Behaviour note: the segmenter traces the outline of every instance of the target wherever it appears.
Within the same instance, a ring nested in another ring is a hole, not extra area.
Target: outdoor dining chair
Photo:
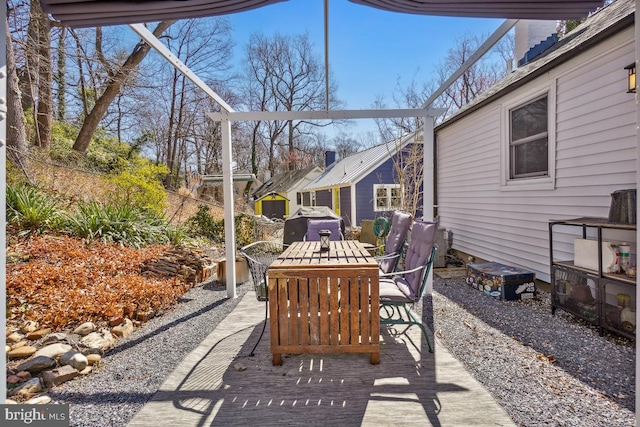
[[[307,222],[307,231],[304,237],[304,241],[320,241],[320,230],[327,230],[331,231],[331,235],[329,237],[331,241],[345,240],[341,229],[341,220],[337,219],[309,219]]]
[[[391,218],[391,224],[384,245],[380,246],[379,249],[383,249],[382,255],[376,258],[378,260],[381,273],[386,274],[393,272],[397,267],[399,261],[402,255],[407,235],[412,222],[412,216],[408,213],[400,211],[394,211]],[[373,248],[374,250],[378,248]]]
[[[240,251],[243,254],[247,261],[257,299],[265,302],[265,319],[260,336],[250,354],[252,357],[264,333],[267,321],[268,313],[268,287],[267,274],[269,267],[278,257],[283,251],[283,243],[280,241],[257,241],[241,248]]]
[[[415,304],[419,302],[424,292],[428,276],[432,267],[435,256],[436,248],[435,244],[437,227],[437,223],[420,221],[415,221],[412,228],[409,244],[406,251],[404,262],[404,270],[380,275],[379,284],[380,306],[380,323],[389,325],[398,324],[410,326],[415,324],[421,328],[430,352],[434,351],[425,327],[420,317],[414,311]]]

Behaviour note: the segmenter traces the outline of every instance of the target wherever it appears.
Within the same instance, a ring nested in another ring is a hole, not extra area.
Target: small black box
[[[467,265],[467,283],[477,289],[490,296],[498,297],[503,300],[513,300],[530,299],[534,297],[536,293],[535,280],[535,273],[524,269],[510,266],[494,262],[486,262],[484,263],[475,263]]]

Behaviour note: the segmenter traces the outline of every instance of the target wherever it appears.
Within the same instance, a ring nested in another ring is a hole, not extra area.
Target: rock
[[[72,379],[79,375],[78,370],[68,365],[64,365],[64,366],[43,372],[43,379],[45,383],[48,387],[56,386]]]
[[[76,328],[73,332],[75,334],[82,335],[80,336],[85,336],[95,331],[96,329],[96,325],[92,322],[85,322]]]
[[[20,328],[21,332],[26,333],[24,334],[35,331],[38,329],[38,323],[34,321],[30,320],[24,323]]]
[[[86,356],[90,356],[88,355],[95,354],[101,356],[105,355],[104,354],[104,350],[103,352],[100,348],[87,348],[81,351]]]
[[[6,399],[5,402],[5,404],[16,404],[18,403],[14,400],[10,399]]]
[[[124,338],[128,336],[132,333],[134,329],[132,321],[129,319],[125,319],[125,322],[119,325],[112,328],[112,333],[117,336],[121,338]]]
[[[35,397],[25,402],[25,404],[47,404],[51,402],[52,401],[51,397],[50,397],[46,395],[42,395],[42,396]]]
[[[23,334],[19,332],[14,332],[12,333],[6,337],[6,342],[10,344],[16,343],[22,341],[24,338],[24,334]]]
[[[23,379],[19,377],[16,375],[9,375],[6,380],[7,384],[17,384],[23,382]]]
[[[68,365],[79,371],[81,371],[88,366],[88,361],[86,356],[81,353],[77,351],[72,350],[60,356],[59,361],[60,365]]]
[[[47,356],[37,356],[24,362],[17,367],[18,370],[23,371],[27,371],[31,373],[37,373],[43,370],[54,367],[56,365],[56,361],[52,358]]]
[[[92,367],[90,366],[88,366],[79,372],[80,375],[87,375],[92,371]]]
[[[113,336],[109,331],[105,329],[99,330],[101,331],[93,332],[82,338],[80,342],[85,346],[91,348],[98,348],[103,351],[104,351],[110,348],[115,344],[115,340]]]
[[[28,380],[32,378],[32,376],[30,372],[26,371],[21,371],[17,373],[16,376],[20,377],[23,380]]]
[[[44,329],[39,329],[35,331],[27,333],[26,338],[30,340],[37,340],[42,338],[46,335],[50,334],[52,329],[48,328],[42,328]]]
[[[125,322],[125,319],[121,316],[110,318],[108,322],[110,327],[118,326],[119,325]]]
[[[90,366],[92,366],[100,362],[102,357],[98,354],[87,354],[86,357]]]
[[[247,369],[246,366],[242,363],[237,363],[233,365],[235,370],[240,371],[245,371]]]
[[[35,353],[33,357],[42,356],[46,356],[51,358],[55,358],[71,350],[72,348],[71,346],[66,344],[60,343],[54,343],[56,344],[51,344],[42,348]]]
[[[16,343],[10,346],[11,350],[13,350],[27,345],[29,343],[26,341],[21,341]]]
[[[37,350],[35,347],[31,346],[24,346],[11,350],[7,353],[8,358],[11,359],[15,359],[26,358],[30,356],[36,352]]]
[[[151,311],[141,312],[137,312],[136,315],[136,320],[140,321],[141,322],[146,322],[153,318],[155,314],[154,312],[150,310]]]
[[[58,333],[52,333],[48,335],[43,339],[42,343],[43,345],[47,345],[66,340],[67,336],[66,334],[61,332],[56,332]]]
[[[8,345],[5,345],[5,353],[8,353],[11,349],[12,348]]]
[[[29,398],[38,393],[42,391],[42,384],[39,378],[33,378],[27,381],[13,389],[8,392],[8,397],[15,396],[21,396],[27,398]]]

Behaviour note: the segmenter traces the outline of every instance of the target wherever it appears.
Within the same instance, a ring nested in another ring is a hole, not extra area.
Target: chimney
[[[557,32],[557,21],[537,20],[520,20],[516,23],[515,30],[515,58],[520,66],[521,61],[530,49],[544,41]]]
[[[336,151],[328,150],[329,151],[325,151],[325,168],[327,168],[333,164],[336,160]]]

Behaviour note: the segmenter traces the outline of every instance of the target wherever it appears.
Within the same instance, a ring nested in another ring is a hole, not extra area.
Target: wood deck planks
[[[127,427],[168,426],[243,426],[273,424],[282,425],[333,425],[373,427],[392,424],[407,426],[515,426],[506,413],[493,398],[435,338],[435,353],[428,353],[419,328],[411,327],[403,334],[394,336],[385,327],[381,332],[382,341],[380,365],[369,365],[364,356],[351,354],[290,354],[283,366],[272,366],[269,341],[263,339],[256,349],[254,357],[249,355],[260,334],[264,317],[263,305],[251,291],[198,347],[182,361],[129,423]],[[238,363],[247,366],[246,370],[237,369]],[[268,325],[265,338],[270,332]]]

